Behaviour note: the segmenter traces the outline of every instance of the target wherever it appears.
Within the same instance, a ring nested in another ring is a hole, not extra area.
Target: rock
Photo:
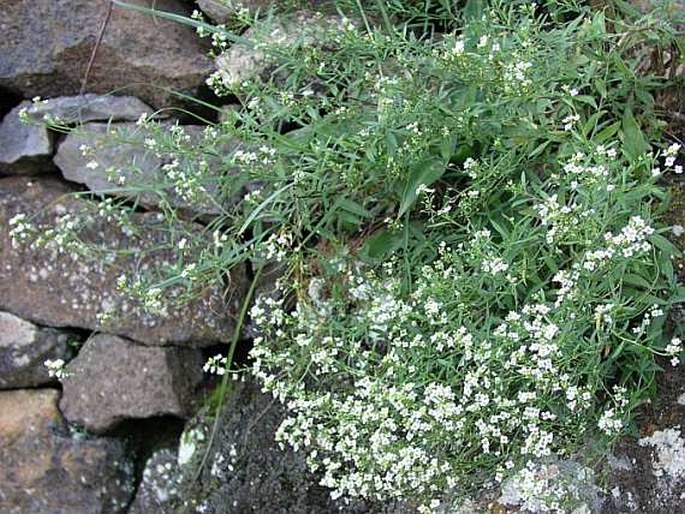
[[[133,491],[133,465],[128,459],[122,444],[114,439],[71,437],[57,408],[58,391],[50,389],[36,390],[0,391],[0,461],[0,498],[3,514],[49,513],[70,514],[105,514],[124,513]]]
[[[91,432],[99,433],[112,429],[123,419],[142,418],[165,415],[187,416],[190,412],[196,387],[202,380],[203,359],[200,350],[174,347],[147,347],[116,336],[98,334],[86,342],[77,356],[66,367],[67,376],[63,381],[63,395],[59,406],[68,422],[82,426]]]
[[[44,125],[36,123],[26,123],[20,119],[20,113],[32,106],[32,102],[22,102],[5,116],[0,124],[0,173],[30,175],[47,172],[54,171],[54,166],[51,161],[53,146],[52,136]]]
[[[61,125],[69,125],[80,124],[93,121],[136,121],[144,114],[152,115],[153,109],[137,98],[130,96],[123,96],[88,94],[81,95],[57,97],[30,103],[27,107],[27,114],[29,118],[39,122],[47,122],[52,121]]]
[[[144,113],[151,113],[152,109],[137,98],[87,94],[81,96],[61,97],[33,102],[25,101],[8,113],[0,125],[0,172],[15,174],[34,174],[54,171],[55,167],[52,163],[53,147],[53,138],[45,123],[50,122],[63,125],[67,125],[92,121],[117,121],[124,120],[135,121]]]
[[[605,475],[607,498],[601,514],[622,514],[628,512],[656,514],[668,514],[685,512],[685,439],[683,431],[685,424],[685,410],[677,400],[685,390],[685,375],[681,366],[672,367],[665,357],[658,364],[664,369],[656,378],[656,394],[652,401],[640,409],[635,417],[637,426],[634,435],[623,437],[614,445]],[[675,310],[669,313],[674,327],[679,327],[682,322],[682,313]]]
[[[214,22],[218,24],[224,24],[232,20],[237,16],[241,9],[247,9],[251,17],[254,16],[260,11],[266,10],[270,4],[270,0],[197,0],[198,6],[203,13]]]
[[[109,0],[71,0],[67,2],[56,2],[52,0],[37,0],[30,2],[3,2],[0,19],[3,37],[0,41],[0,86],[28,98],[36,96],[50,97],[75,94],[79,92],[95,44],[106,16]],[[140,98],[157,108],[179,103],[179,99],[163,88],[176,90],[196,96],[213,66],[206,54],[206,48],[190,26],[119,6],[114,4],[103,38],[88,77],[86,91],[96,93],[123,92]],[[185,15],[189,12],[179,0],[132,0],[127,3]]]
[[[55,381],[49,375],[44,362],[48,360],[68,360],[71,353],[68,347],[69,334],[57,330],[46,328],[40,328],[33,324],[6,312],[0,312],[0,389],[35,387]]]
[[[546,512],[555,510],[554,504],[564,506],[564,511],[573,514],[582,514],[599,513],[603,502],[600,489],[595,483],[595,477],[592,470],[572,459],[554,460],[551,456],[549,462],[543,463],[533,463],[503,481],[501,488],[502,492],[497,504],[511,508],[519,507],[522,512]],[[536,484],[531,489],[531,483]]]
[[[0,309],[43,325],[57,327],[78,327],[115,334],[153,345],[169,344],[199,346],[230,341],[234,330],[234,322],[245,295],[247,280],[244,267],[236,266],[230,273],[228,290],[218,281],[195,292],[198,297],[188,302],[175,300],[194,291],[191,281],[171,287],[165,290],[145,288],[144,296],[135,298],[121,287],[135,287],[140,274],[160,272],[176,263],[180,252],[176,238],[184,236],[198,240],[182,250],[190,263],[199,251],[217,247],[210,237],[205,238],[202,227],[194,223],[178,222],[171,226],[155,213],[132,213],[129,218],[122,218],[115,206],[103,202],[98,206],[69,194],[71,190],[61,182],[51,179],[32,181],[24,177],[12,177],[0,181]],[[71,226],[77,232],[58,235],[55,228]],[[83,248],[97,246],[98,252],[89,256]],[[41,240],[50,240],[42,246]]]
[[[269,45],[321,45],[333,35],[338,34],[347,28],[351,22],[340,15],[325,15],[317,12],[301,11],[288,17],[273,17],[266,19],[250,28],[242,37]],[[222,85],[229,90],[243,81],[253,79],[264,79],[277,67],[278,63],[264,51],[253,45],[234,44],[225,52],[219,55],[215,61],[217,70],[212,76],[212,82]]]
[[[144,208],[156,208],[163,201],[192,215],[199,214],[208,217],[221,215],[223,202],[220,193],[219,175],[223,170],[220,156],[207,157],[205,167],[199,164],[196,152],[184,151],[178,159],[152,151],[145,142],[151,135],[150,129],[131,123],[106,124],[102,123],[88,123],[69,133],[59,147],[54,161],[68,180],[86,185],[92,192],[112,194],[137,200]],[[168,130],[177,130],[180,138],[189,137],[186,146],[201,143],[204,127],[198,126],[181,126],[169,125]],[[214,148],[217,153],[228,154],[238,146],[233,143],[228,143]],[[194,183],[202,186],[196,192],[187,188],[191,181],[189,176],[194,177]],[[231,205],[237,201],[239,193],[226,201]],[[159,184],[173,184],[161,190]]]
[[[54,161],[66,179],[85,185],[92,191],[98,193],[111,193],[124,192],[123,186],[134,187],[141,185],[153,186],[157,171],[162,167],[162,159],[144,147],[144,140],[147,134],[133,124],[119,124],[115,126],[105,123],[88,123],[69,133],[59,146]],[[142,194],[143,206],[156,205],[155,194]]]
[[[171,501],[169,512],[182,512],[186,509],[194,508],[206,513],[253,512],[297,514],[327,512],[412,512],[400,508],[394,509],[381,505],[370,505],[354,501],[347,505],[332,500],[328,489],[318,485],[319,478],[309,472],[302,455],[289,449],[283,450],[274,440],[274,434],[284,417],[284,410],[273,398],[262,393],[255,384],[236,383],[235,389],[226,399],[218,424],[219,430],[211,437],[213,415],[200,415],[189,422],[179,448],[179,460],[182,476],[179,482],[179,498]],[[201,470],[198,481],[194,479],[210,440],[214,440],[206,464]]]
[[[168,449],[163,449],[153,454],[147,462],[134,500],[127,514],[148,514],[158,512],[169,512],[167,508],[171,501],[178,498],[178,484],[179,472],[175,452]]]

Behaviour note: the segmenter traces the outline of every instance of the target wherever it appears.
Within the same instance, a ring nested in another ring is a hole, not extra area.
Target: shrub
[[[178,163],[155,192],[161,197],[218,190],[221,214],[206,225],[217,243],[191,262],[183,262],[150,288],[217,280],[235,263],[249,260],[256,269],[280,261],[283,272],[279,297],[260,297],[250,312],[260,335],[254,340],[252,374],[291,411],[276,436],[302,452],[336,497],[417,499],[425,510],[556,457],[571,457],[591,435],[604,447],[631,428],[631,413],[653,392],[656,356],[667,356],[677,365],[681,339],[665,336],[666,313],[682,296],[675,283],[672,259],[677,253],[658,222],[668,197],[660,185],[663,175],[681,171],[677,142],[660,142],[663,125],[653,112],[652,94],[668,82],[658,75],[637,74],[644,46],[668,47],[673,39],[672,27],[662,19],[609,18],[613,10],[589,10],[575,2],[547,1],[536,7],[527,2],[468,2],[460,10],[451,2],[370,2],[367,10],[341,2],[339,24],[326,30],[324,41],[250,42],[197,20],[192,23],[214,36],[218,54],[234,45],[253,45],[267,56],[271,71],[232,83],[219,74],[210,80],[218,93],[234,95],[242,104],[227,121],[209,127],[191,144],[175,136],[174,127],[146,118],[140,124],[151,133],[149,150]],[[190,232],[176,235],[185,248],[197,243]],[[171,202],[160,202],[169,220],[179,216]],[[249,191],[239,203],[226,201],[245,189]],[[238,144],[237,151],[223,153],[226,142]],[[544,508],[558,508],[555,497]]]

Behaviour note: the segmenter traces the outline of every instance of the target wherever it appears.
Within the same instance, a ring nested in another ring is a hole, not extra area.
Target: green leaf
[[[676,294],[669,298],[669,303],[674,304],[681,303],[685,303],[685,287],[683,286],[678,286]]]
[[[662,274],[666,277],[669,283],[673,283],[676,282],[674,269],[672,261],[669,257],[665,257],[659,260],[659,264],[661,269]]]
[[[649,240],[651,243],[664,253],[666,257],[675,256],[680,256],[680,250],[672,243],[668,239],[658,234],[650,236]]]
[[[542,143],[537,146],[529,155],[530,159],[539,155],[550,145],[551,141],[552,140],[546,140]]]
[[[442,177],[446,168],[444,161],[435,157],[431,157],[423,160],[414,165],[403,188],[398,215],[401,216],[411,209],[417,198],[417,188],[422,185],[429,186]]]
[[[638,288],[649,289],[651,288],[651,284],[647,280],[640,276],[636,274],[625,274],[622,278],[624,284]]]
[[[620,122],[616,122],[604,128],[595,135],[592,139],[598,143],[602,143],[606,141],[611,140],[618,132],[621,126]]]
[[[386,230],[382,230],[374,235],[365,242],[360,251],[360,256],[373,260],[379,260],[391,253],[402,247],[404,242],[404,237],[402,232],[391,232]]]
[[[594,79],[594,84],[595,88],[602,98],[604,98],[607,96],[607,92],[606,85],[604,81],[605,80],[597,79],[595,81]]]
[[[441,142],[439,146],[439,151],[440,155],[445,162],[449,162],[451,159],[456,149],[457,143],[457,138],[453,136],[448,138],[444,138]]]
[[[462,12],[463,17],[464,21],[478,20],[482,17],[483,13],[483,0],[467,0]]]
[[[597,110],[597,106],[595,98],[591,96],[585,95],[579,95],[574,98],[575,102],[576,101],[587,104],[591,106]]]
[[[341,209],[351,214],[353,214],[361,218],[368,218],[372,216],[370,212],[358,203],[348,198],[344,197],[339,197],[336,201],[334,205],[334,210]]]
[[[397,139],[395,135],[392,131],[387,131],[385,134],[386,147],[388,152],[388,155],[393,156],[397,153],[398,144]]]
[[[584,125],[582,131],[585,136],[587,136],[593,132],[596,128],[600,118],[605,114],[605,111],[598,111],[590,116]]]
[[[624,151],[631,160],[635,160],[642,155],[649,151],[649,147],[639,126],[630,108],[627,108],[622,119],[622,129],[621,134],[623,143]]]
[[[497,232],[500,235],[502,239],[506,241],[508,239],[509,235],[509,231],[505,226],[494,219],[489,219],[490,223]]]
[[[343,225],[347,225],[351,228],[355,228],[361,225],[363,220],[359,217],[351,213],[344,211],[337,212],[337,218]]]
[[[600,11],[600,12],[596,13],[592,20],[591,25],[591,31],[592,35],[599,38],[606,34],[606,29],[605,18],[604,13]]]

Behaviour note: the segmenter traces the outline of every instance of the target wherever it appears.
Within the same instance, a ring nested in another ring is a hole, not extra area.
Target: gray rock
[[[199,165],[196,152],[182,154],[172,173],[179,173],[178,178],[172,178],[165,170],[173,159],[145,147],[145,140],[151,136],[150,130],[132,123],[107,124],[103,123],[88,123],[72,131],[59,146],[54,161],[68,180],[86,185],[93,192],[121,196],[137,200],[142,207],[155,208],[164,200],[172,206],[190,213],[211,217],[222,214],[222,202],[219,176],[223,170],[220,156],[207,157],[205,169]],[[190,138],[189,145],[201,141],[204,126],[181,126],[177,128],[182,135]],[[190,194],[184,189],[190,182],[189,175],[202,185],[201,194]],[[227,154],[236,148],[237,144],[225,144],[221,147],[215,145],[215,150]],[[227,200],[231,204],[238,200],[236,196]]]
[[[85,185],[95,193],[124,193],[124,183],[131,187],[142,185],[152,186],[158,170],[162,167],[162,159],[144,147],[142,143],[148,134],[134,124],[123,124],[112,125],[105,123],[88,123],[70,132],[59,146],[54,161],[66,179]],[[154,194],[143,195],[143,204],[147,206],[156,204]]]
[[[197,244],[190,243],[185,250],[189,263],[198,252],[214,246],[210,237],[205,238],[202,226],[187,222],[179,222],[170,227],[156,214],[131,214],[127,221],[118,217],[116,208],[105,210],[70,194],[71,190],[61,182],[51,179],[32,181],[22,176],[0,180],[0,265],[0,309],[42,325],[57,327],[78,327],[115,334],[153,345],[169,344],[199,346],[230,340],[235,327],[234,322],[245,294],[247,280],[244,267],[236,266],[231,272],[227,287],[218,281],[195,292],[197,297],[191,301],[176,301],[181,296],[192,292],[183,284],[159,291],[159,295],[140,300],[121,290],[118,283],[123,278],[128,284],[141,274],[159,272],[177,262],[179,250],[176,242],[179,234],[197,238]],[[39,245],[31,232],[38,238],[49,235],[56,227],[73,224],[78,237],[52,238],[47,245]],[[18,215],[24,215],[31,228],[26,231],[28,239],[20,243]],[[85,245],[99,248],[97,253],[89,255],[81,252]]]
[[[564,511],[573,514],[582,514],[599,513],[603,502],[600,488],[596,485],[593,471],[573,459],[566,459],[537,464],[535,470],[536,487],[540,487],[540,491],[531,491],[528,477],[523,471],[504,480],[501,487],[502,493],[498,501],[500,505],[511,507],[518,507],[525,512],[547,512],[554,501],[563,506]]]
[[[67,125],[80,124],[93,121],[136,121],[144,114],[152,115],[153,109],[137,98],[130,96],[123,96],[88,94],[81,95],[57,97],[30,103],[27,109],[28,117],[38,122],[48,122],[53,121],[58,124]]]
[[[344,28],[344,18],[339,15],[328,14],[306,11],[301,11],[290,16],[276,17],[269,17],[251,27],[242,37],[248,39],[269,44],[286,45],[300,44],[305,45],[313,45],[322,44],[333,34],[340,33]],[[252,45],[234,44],[228,50],[217,57],[215,61],[217,70],[213,77],[229,89],[246,80],[264,78],[268,76],[279,64],[272,55]]]
[[[69,333],[47,328],[40,328],[33,324],[6,312],[0,312],[0,389],[35,387],[55,381],[49,375],[44,362],[48,360],[68,360],[71,353],[68,347]]]
[[[110,4],[109,0],[71,0],[67,2],[56,2],[52,0],[35,0],[30,2],[3,2],[0,12],[0,24],[3,34],[0,44],[0,86],[29,98],[36,96],[50,97],[77,94],[80,89],[90,57]],[[174,89],[195,96],[212,68],[211,60],[205,55],[206,47],[190,26],[115,5],[88,78],[87,92],[108,93],[115,90],[138,97],[157,108],[179,103],[179,99],[164,88]],[[133,0],[127,3],[185,15],[189,12],[180,0]]]
[[[273,435],[284,418],[284,408],[270,396],[263,394],[255,384],[237,383],[226,399],[219,419],[218,430],[212,438],[213,415],[207,413],[199,415],[188,424],[179,449],[179,461],[182,465],[178,499],[169,501],[167,512],[195,512],[200,509],[207,514],[222,514],[246,512],[302,514],[336,512],[413,512],[407,509],[386,505],[373,505],[354,501],[347,505],[332,500],[328,489],[318,485],[319,478],[309,472],[302,454],[280,448]],[[214,441],[196,482],[195,477],[210,441]]]
[[[7,114],[0,125],[0,172],[12,174],[34,174],[54,171],[55,167],[52,163],[53,147],[53,138],[45,122],[67,125],[92,121],[135,121],[144,113],[151,113],[153,109],[134,97],[86,94],[81,96],[60,97],[47,100],[23,102]],[[26,118],[21,119],[20,112]]]
[[[85,427],[89,431],[100,433],[115,427],[121,420],[166,415],[186,416],[190,414],[196,388],[203,378],[202,368],[203,362],[201,351],[195,349],[172,347],[165,348],[144,346],[116,336],[98,334],[87,341],[77,356],[66,367],[67,376],[63,381],[63,395],[59,406],[68,422]]]
[[[59,392],[51,389],[6,391],[0,392],[0,462],[0,501],[3,514],[52,513],[67,514],[113,514],[124,513],[133,492],[133,467],[121,442],[106,438],[88,438],[70,436],[57,407]]]
[[[143,471],[142,479],[138,487],[136,495],[128,514],[144,514],[170,512],[166,507],[174,500],[178,498],[179,491],[178,487],[179,471],[175,452],[168,449],[156,451],[148,460]]]
[[[0,173],[33,175],[35,174],[54,171],[54,166],[51,161],[53,146],[52,136],[44,125],[40,123],[26,123],[20,119],[21,110],[27,110],[32,106],[32,102],[22,102],[5,116],[0,124]]]
[[[214,22],[218,24],[224,24],[234,19],[241,9],[247,9],[252,17],[259,11],[263,11],[267,9],[272,2],[269,0],[197,0],[198,6],[203,13]]]
[[[647,407],[641,409],[636,419],[637,429],[634,435],[623,437],[614,445],[605,476],[606,501],[600,514],[622,514],[628,512],[656,514],[668,514],[685,512],[685,439],[683,431],[685,424],[685,410],[678,399],[685,390],[685,375],[681,366],[672,367],[666,359],[658,363],[665,368],[657,378],[657,394]],[[674,328],[682,324],[682,313],[675,308],[671,313]],[[682,211],[670,212],[678,221],[682,221]]]

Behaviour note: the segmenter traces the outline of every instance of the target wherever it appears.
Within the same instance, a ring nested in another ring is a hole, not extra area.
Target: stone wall
[[[115,166],[129,183],[145,185],[156,179],[163,162],[142,148],[143,134],[135,122],[142,116],[154,114],[174,124],[174,107],[195,108],[171,91],[209,99],[205,82],[217,66],[207,55],[208,45],[188,26],[98,0],[39,0],[32,2],[1,2],[0,93],[4,99],[0,132],[0,457],[0,511],[11,513],[91,513],[155,512],[190,511],[205,501],[189,487],[174,487],[193,472],[178,466],[179,423],[170,431],[162,428],[170,419],[189,420],[203,403],[209,384],[202,371],[205,347],[215,349],[231,340],[249,280],[246,268],[236,267],[226,281],[204,291],[192,304],[153,315],[119,290],[118,277],[173,259],[173,252],[153,250],[165,246],[169,235],[158,227],[158,197],[142,195],[139,212],[125,228],[105,219],[92,223],[82,236],[105,253],[100,261],[81,255],[59,239],[48,245],[18,244],[16,229],[25,215],[46,235],[72,216],[88,214],[93,204],[72,194],[87,191],[113,198],[125,196],[105,171]],[[251,417],[232,414],[231,431],[243,431],[239,438],[253,439],[240,480],[245,485],[226,501],[211,499],[212,512],[232,512],[235,501],[249,511],[253,500],[262,512],[299,512],[326,511],[333,507],[327,494],[306,471],[302,458],[268,446],[280,411],[267,415],[268,425],[255,418],[255,409],[270,404],[253,386],[244,402]],[[183,15],[200,6],[214,20],[225,21],[236,13],[219,2],[167,0],[136,0],[129,3]],[[215,199],[194,204],[177,197],[175,207],[190,214],[182,229],[201,238],[205,224],[218,215]],[[107,144],[112,129],[128,131],[133,143]],[[229,57],[223,65],[243,73],[259,72]],[[180,130],[192,138],[202,133],[203,126],[182,125]],[[217,440],[226,464],[233,458],[224,440]],[[61,131],[50,130],[42,121],[58,121]],[[281,484],[278,495],[258,490]],[[245,3],[253,10],[266,7],[266,2]],[[171,437],[161,441],[153,432],[171,432]],[[96,155],[83,156],[82,147],[92,148]],[[236,146],[229,144],[221,151],[230,153]],[[190,423],[201,423],[202,415]]]

